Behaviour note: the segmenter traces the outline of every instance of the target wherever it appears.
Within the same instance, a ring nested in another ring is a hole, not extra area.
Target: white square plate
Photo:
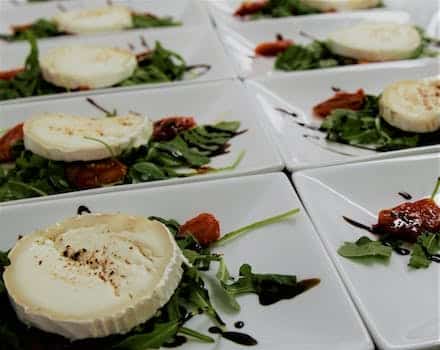
[[[201,64],[210,64],[211,69],[199,77],[166,83],[144,84],[127,87],[122,87],[48,95],[25,98],[29,100],[40,100],[67,96],[84,95],[106,91],[136,90],[160,86],[172,86],[204,81],[209,81],[230,78],[235,76],[227,61],[227,59],[217,35],[209,25],[201,27],[172,27],[154,31],[144,30],[137,30],[115,33],[108,33],[99,35],[63,37],[40,41],[38,45],[40,52],[40,56],[53,47],[60,47],[75,44],[97,45],[129,49],[130,45],[134,45],[134,52],[139,53],[145,51],[145,47],[142,46],[141,37],[143,37],[151,48],[154,48],[155,41],[160,41],[166,49],[174,51],[182,56],[188,65]],[[7,70],[22,67],[30,49],[27,43],[18,42],[0,46],[0,70]],[[20,97],[19,99],[1,101],[0,104],[7,104],[26,100]]]
[[[61,11],[67,11],[77,9],[91,9],[108,5],[108,0],[73,0],[60,2],[52,1],[31,3],[26,6],[16,7],[8,6],[0,11],[0,33],[11,33],[11,26],[31,23],[41,18],[50,19]],[[166,16],[171,16],[174,20],[182,22],[182,26],[209,25],[209,18],[207,12],[202,8],[197,0],[181,0],[177,2],[172,0],[163,0],[159,1],[151,0],[113,0],[112,3],[117,4],[122,4],[137,12],[142,13],[149,12],[161,17]],[[144,30],[155,29],[163,29],[163,26],[158,28],[149,28]],[[2,3],[8,0],[1,0]]]
[[[408,12],[411,16],[416,24],[425,28],[428,26],[433,14],[439,10],[439,4],[438,0],[423,0],[423,6],[420,6],[419,2],[412,0],[384,0],[383,2],[385,6],[384,8],[374,8],[366,11],[371,11],[396,10]],[[209,11],[218,25],[240,24],[245,24],[249,22],[233,16],[233,14],[244,0],[205,0],[204,2],[208,4]],[[335,13],[326,13],[323,14],[289,17],[293,19],[299,19],[304,17],[311,18],[312,16],[318,19],[324,16],[331,16]],[[278,21],[280,18],[265,18],[258,21]]]
[[[439,71],[438,63],[433,60],[416,60],[396,63],[386,68],[375,65],[364,65],[341,71],[332,70],[311,72],[300,74],[288,74],[269,77],[263,77],[246,83],[258,100],[265,113],[274,133],[274,138],[278,144],[286,165],[291,171],[306,167],[315,167],[359,160],[367,160],[426,152],[440,151],[440,144],[435,146],[429,146],[397,151],[385,152],[375,152],[333,142],[325,141],[325,133],[308,129],[296,124],[301,121],[309,125],[319,126],[322,120],[314,116],[312,109],[314,105],[327,99],[334,95],[331,87],[337,87],[352,93],[362,87],[367,94],[380,94],[385,86],[395,81],[409,79],[417,79],[437,75]],[[281,108],[298,114],[298,119],[274,109]],[[304,137],[308,135],[313,137]]]
[[[221,177],[235,176],[281,170],[283,165],[275,145],[270,139],[267,129],[263,127],[261,112],[256,109],[246,94],[246,90],[240,82],[235,79],[216,82],[176,87],[172,89],[156,89],[99,95],[92,96],[94,101],[103,107],[112,111],[116,109],[118,113],[123,114],[134,111],[147,116],[154,121],[169,116],[193,116],[198,124],[208,124],[223,120],[237,120],[241,122],[241,129],[248,129],[247,132],[232,139],[230,153],[225,155],[214,157],[210,165],[217,168],[225,167],[233,163],[242,150],[246,152],[244,158],[235,170],[183,178],[101,188],[87,191],[94,192],[117,191],[128,188],[137,188],[163,185],[193,181],[199,181]],[[60,99],[41,102],[14,104],[1,107],[0,129],[7,129],[25,120],[35,114],[47,112],[61,112],[89,116],[104,116],[104,114],[87,102],[85,96],[68,99]],[[78,191],[55,196],[73,196],[78,195]],[[44,200],[49,197],[39,197],[22,201]],[[13,202],[5,202],[0,205],[6,205]]]
[[[373,350],[373,345],[357,313],[306,214],[304,210],[295,217],[250,233],[216,250],[223,252],[230,271],[235,275],[242,263],[250,263],[256,272],[274,272],[284,274],[297,274],[300,279],[315,277],[322,278],[321,284],[295,299],[283,301],[267,307],[260,306],[254,294],[238,298],[243,310],[239,314],[221,313],[230,328],[237,319],[246,322],[243,331],[255,337],[260,344],[252,348],[264,350],[320,350],[327,349],[350,350]],[[85,205],[95,212],[120,212],[146,216],[153,215],[176,219],[183,222],[201,212],[211,212],[220,220],[222,232],[227,232],[255,221],[301,206],[286,176],[281,173],[158,188],[119,192],[50,201],[25,205],[4,207],[0,208],[0,221],[2,225],[2,233],[0,237],[0,249],[7,249],[14,244],[18,234],[28,233],[74,215],[79,205]],[[217,344],[204,344],[189,342],[181,350],[238,350],[244,347],[220,339]],[[205,318],[192,319],[191,327],[206,333],[210,324]],[[23,220],[26,216],[33,220]]]
[[[372,21],[406,23],[411,19],[406,12],[377,11],[367,11],[340,13],[324,16],[304,16],[297,18],[289,17],[277,20],[258,21],[236,24],[218,25],[219,33],[228,52],[232,57],[239,75],[245,77],[252,77],[266,75],[283,75],[289,72],[274,69],[275,57],[255,56],[255,47],[262,42],[274,41],[277,34],[282,34],[284,38],[291,39],[297,44],[308,44],[312,40],[301,35],[301,31],[321,40],[326,40],[329,33],[344,27],[349,27],[363,21]],[[356,69],[361,69],[361,65],[353,65],[323,69],[319,69],[315,71],[340,71]],[[373,63],[368,65],[385,66],[391,65],[395,62],[387,62],[383,63]],[[316,70],[290,72],[288,74],[301,74],[305,72],[311,72]]]
[[[294,182],[302,200],[314,224],[353,298],[378,347],[384,350],[440,349],[439,286],[440,266],[434,263],[426,270],[412,270],[407,265],[410,258],[393,254],[389,264],[374,263],[364,264],[343,258],[337,254],[337,249],[346,241],[352,242],[364,235],[374,238],[371,234],[353,227],[344,221],[342,215],[369,225],[377,222],[377,214],[381,209],[390,208],[405,201],[397,192],[405,191],[411,194],[415,200],[430,196],[440,171],[440,154],[409,157],[309,170],[293,174]],[[439,196],[436,203],[440,203]]]

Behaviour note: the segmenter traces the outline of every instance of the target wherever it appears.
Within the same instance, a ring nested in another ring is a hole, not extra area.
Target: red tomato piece
[[[338,92],[331,98],[317,105],[313,108],[313,112],[318,116],[324,118],[328,116],[334,109],[339,109],[341,108],[355,110],[359,110],[363,107],[365,100],[365,94],[363,90],[364,89],[360,89],[354,93],[343,92]]]
[[[13,145],[17,142],[23,140],[24,135],[23,134],[23,123],[20,123],[5,133],[0,139],[0,162],[8,162],[13,160],[12,149]]]
[[[202,213],[194,218],[189,220],[184,224],[180,228],[178,235],[183,236],[191,234],[195,237],[202,246],[207,246],[212,243],[218,240],[220,236],[220,225],[219,221],[215,217],[215,216],[209,213]]]

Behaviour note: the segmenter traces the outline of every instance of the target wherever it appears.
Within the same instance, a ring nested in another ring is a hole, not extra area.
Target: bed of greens
[[[59,30],[57,24],[53,20],[41,18],[30,24],[13,26],[11,34],[0,34],[0,40],[4,40],[8,42],[11,42],[27,40],[28,35],[33,35],[35,38],[40,39],[55,37],[65,35],[75,35]],[[178,26],[182,24],[171,17],[159,17],[149,13],[133,13],[132,16],[133,25],[130,29],[140,29],[158,27]]]
[[[415,269],[424,269],[429,267],[432,262],[440,263],[440,208],[434,200],[440,189],[440,178],[439,178],[431,197],[417,201],[404,203],[394,208],[382,210],[379,214],[378,223],[370,227],[366,225],[360,224],[350,219],[345,218],[346,221],[355,226],[376,234],[377,239],[372,239],[366,236],[362,236],[354,242],[345,242],[338,250],[339,255],[360,262],[370,259],[387,263],[394,252],[400,255],[404,255],[409,256],[408,266]]]
[[[304,3],[300,0],[267,0],[265,1],[258,0],[252,1],[243,2],[234,14],[235,16],[246,17],[250,20],[255,20],[265,18],[275,18],[302,15],[307,15],[323,13],[322,11]],[[379,3],[376,7],[383,7],[383,3]]]
[[[295,44],[291,45],[282,52],[277,55],[274,65],[274,69],[285,71],[293,71],[317,69],[329,68],[341,66],[352,65],[362,63],[355,59],[334,54],[329,48],[326,41],[318,40],[314,39],[310,44],[305,45]],[[415,51],[411,59],[416,59],[426,57],[434,57],[438,55],[438,52],[431,49],[430,46],[434,39],[429,38],[425,35],[423,30],[419,29],[420,33],[422,36],[422,42],[418,49]]]
[[[68,163],[48,160],[25,149],[22,138],[15,138],[13,145],[4,145],[4,139],[10,139],[6,132],[3,140],[0,136],[0,154],[9,146],[13,162],[0,163],[0,202],[57,194],[110,185],[132,184],[146,182],[188,177],[205,174],[234,170],[239,164],[244,156],[244,151],[240,152],[233,164],[222,168],[213,168],[208,165],[214,157],[228,153],[231,139],[247,131],[239,130],[241,122],[235,121],[221,122],[209,125],[196,125],[192,118],[165,118],[155,122],[155,133],[148,144],[127,151],[119,156],[97,161]],[[179,129],[179,125],[185,119],[190,119],[189,127]],[[165,137],[158,132],[157,128],[162,128],[166,133]]]
[[[169,301],[152,319],[137,327],[127,335],[112,336],[105,338],[71,342],[59,336],[46,333],[33,328],[28,328],[17,319],[14,311],[9,302],[2,278],[0,278],[0,327],[1,349],[16,350],[45,349],[85,350],[90,349],[118,349],[135,350],[178,346],[190,340],[203,343],[215,343],[214,337],[190,328],[186,325],[189,320],[200,315],[205,315],[210,319],[211,333],[218,333],[224,338],[243,345],[257,345],[257,340],[250,335],[240,332],[230,331],[211,301],[210,294],[205,282],[207,272],[216,268],[216,282],[214,286],[220,294],[229,312],[239,313],[240,309],[237,297],[243,294],[257,294],[261,305],[270,305],[285,299],[290,299],[318,285],[320,279],[299,280],[295,275],[264,274],[254,273],[250,265],[244,264],[240,267],[238,275],[233,277],[228,270],[223,254],[213,251],[213,247],[219,247],[250,231],[288,218],[298,213],[298,208],[246,226],[224,235],[219,239],[212,239],[220,232],[210,232],[211,228],[202,225],[188,226],[191,220],[181,226],[177,221],[154,217],[149,218],[164,223],[175,237],[179,247],[191,265],[183,265],[184,273],[180,284]],[[0,274],[9,263],[7,252],[0,252]],[[202,222],[201,217],[217,220],[212,214],[205,213],[198,216],[198,223]],[[198,241],[204,241],[203,245]]]
[[[360,110],[343,109],[335,109],[325,118],[320,127],[321,130],[326,133],[327,140],[380,152],[392,151],[416,147],[435,145],[440,143],[440,131],[429,133],[413,133],[403,131],[389,124],[380,116],[379,109],[379,96],[369,95],[365,95],[363,106]]]
[[[156,42],[154,48],[138,55],[138,66],[132,76],[115,86],[126,86],[151,83],[159,83],[182,80],[186,71],[187,72],[199,66],[188,66],[185,61],[179,54],[164,48],[160,42]],[[33,36],[28,36],[30,46],[31,50],[25,62],[24,70],[18,70],[14,76],[6,79],[0,79],[0,101],[25,97],[29,97],[68,92],[68,90],[56,86],[48,82],[43,78],[40,67],[38,57],[39,52],[36,40]]]

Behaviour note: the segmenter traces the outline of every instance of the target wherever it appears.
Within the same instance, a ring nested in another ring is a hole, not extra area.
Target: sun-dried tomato
[[[242,3],[241,4],[239,8],[235,11],[234,16],[236,16],[245,17],[243,16],[254,14],[260,11],[266,7],[268,3],[268,0],[257,0],[255,1],[246,1]]]
[[[410,242],[415,242],[420,234],[426,231],[431,232],[440,232],[440,207],[431,199],[424,199],[414,202],[408,202],[401,204],[395,208],[382,210],[379,214],[378,223],[373,226],[374,231],[383,234],[389,234],[397,238]]]
[[[364,106],[365,98],[365,94],[362,88],[353,93],[350,93],[342,91],[341,92],[337,92],[334,96],[327,100],[316,105],[313,109],[314,114],[320,117],[324,118],[328,116],[334,109],[338,109],[342,108],[344,109],[359,110]]]
[[[193,117],[180,117],[174,116],[164,118],[155,122],[154,123],[153,140],[158,141],[165,141],[173,139],[179,133],[186,130],[193,128],[197,125]]]
[[[215,217],[215,216],[209,213],[202,213],[194,218],[188,221],[180,227],[178,235],[183,236],[190,234],[192,234],[202,246],[206,246],[218,240],[220,236],[220,225],[219,221]]]
[[[255,48],[255,52],[257,55],[270,57],[271,56],[275,56],[285,51],[291,46],[295,43],[291,40],[289,39],[285,39],[280,35],[278,35],[276,41],[270,42],[265,42],[261,43]]]
[[[20,123],[5,133],[0,139],[0,162],[6,162],[14,160],[13,158],[12,149],[13,145],[17,142],[23,140],[24,135],[23,134],[23,123]]]
[[[98,161],[79,163],[75,163],[67,164],[65,168],[65,174],[69,183],[75,187],[81,189],[94,188],[122,181],[127,173],[127,166],[115,159],[107,159]]]

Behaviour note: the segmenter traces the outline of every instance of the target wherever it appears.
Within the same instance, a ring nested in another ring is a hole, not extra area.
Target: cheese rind
[[[376,22],[365,22],[354,26],[341,29],[330,34],[328,38],[328,46],[333,53],[343,56],[370,62],[398,60],[412,58],[422,43],[422,39],[419,33],[414,26],[407,24]]]
[[[399,81],[387,86],[383,92],[379,101],[380,115],[391,125],[405,131],[410,132],[423,133],[434,132],[440,129],[440,78],[424,80],[415,80]]]
[[[43,77],[47,81],[54,85],[68,89],[80,89],[84,90],[108,87],[115,85],[128,78],[132,75],[137,66],[136,56],[131,51],[116,48],[106,47],[100,47],[81,45],[73,45],[65,47],[57,47],[49,50],[45,55],[40,58],[40,65]]]
[[[133,114],[108,118],[94,118],[70,115],[61,113],[49,113],[34,116],[25,122],[23,128],[25,148],[40,156],[50,160],[70,162],[77,161],[90,161],[103,159],[119,155],[125,150],[147,144],[151,136],[153,127],[151,121],[145,117]]]
[[[345,11],[363,9],[372,8],[378,6],[381,0],[302,0],[303,3],[324,12],[337,11]]]
[[[79,34],[103,32],[110,31],[121,30],[133,27],[132,12],[128,7],[120,5],[113,5],[92,9],[83,9],[61,12],[53,18],[59,30],[63,32],[74,34]]]
[[[143,218],[120,214],[91,214],[68,219],[42,231],[38,231],[21,239],[11,251],[9,257],[11,264],[6,268],[3,276],[10,299],[20,320],[29,325],[73,340],[89,338],[103,337],[113,334],[124,334],[153,316],[170,298],[180,282],[184,258],[172,235],[163,224]]]

